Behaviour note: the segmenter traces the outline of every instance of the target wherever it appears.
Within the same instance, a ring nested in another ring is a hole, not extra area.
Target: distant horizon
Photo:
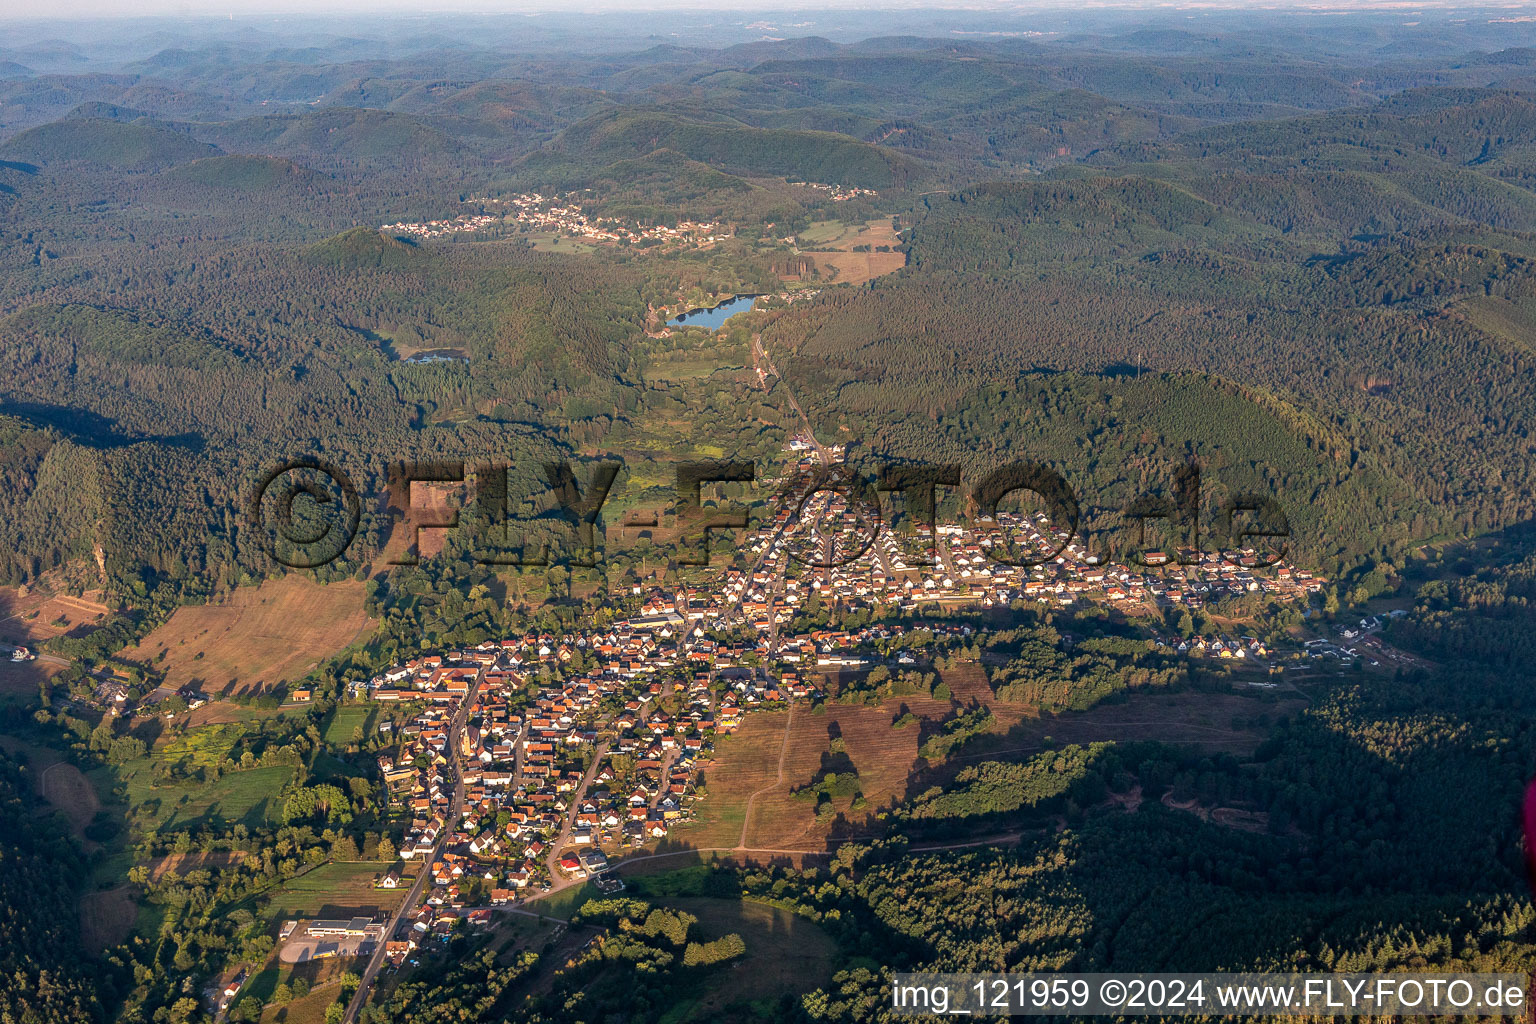
[[[870,14],[954,13],[975,16],[1074,11],[1089,15],[1118,12],[1194,17],[1201,14],[1246,11],[1274,14],[1378,13],[1383,15],[1464,10],[1536,11],[1536,0],[1431,0],[1417,3],[1406,0],[1333,0],[1324,3],[1305,0],[1203,0],[1173,5],[1157,0],[1106,0],[1072,3],[1061,0],[981,0],[967,3],[921,2],[864,2],[860,0],[783,0],[763,5],[735,5],[687,0],[590,0],[575,6],[554,6],[547,0],[330,0],[322,7],[302,0],[232,0],[214,4],[181,0],[138,0],[126,6],[106,0],[63,0],[43,15],[9,0],[0,5],[0,21],[41,25],[79,21],[110,22],[149,20],[197,21],[303,17],[321,20],[337,18],[383,20],[394,18],[605,15],[629,13],[713,13],[749,15],[789,12],[823,11],[845,16],[862,12]]]

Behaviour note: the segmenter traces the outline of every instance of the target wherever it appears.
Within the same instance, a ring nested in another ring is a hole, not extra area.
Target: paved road
[[[462,817],[465,790],[459,754],[459,738],[466,725],[469,711],[474,702],[484,675],[482,667],[450,722],[448,733],[451,752],[450,764],[454,780],[454,790],[449,815],[429,857],[424,860],[415,882],[388,923],[383,940],[379,943],[361,977],[360,983],[342,1018],[344,1024],[353,1024],[366,1001],[372,985],[384,963],[386,946],[405,916],[419,905],[425,887],[429,882],[433,868]]]
[[[815,436],[810,422],[782,375],[777,369],[759,334],[753,334],[751,341],[754,357],[760,355],[768,370],[783,384],[786,397],[795,412],[803,423],[808,440],[815,448],[823,464],[830,465],[833,460],[829,451],[822,446]]]
[[[578,883],[582,880],[564,875],[559,866],[560,854],[567,844],[574,829],[575,818],[585,795],[611,745],[607,740],[596,746],[593,758],[579,786],[575,789],[559,835],[550,846],[545,860],[550,879],[550,893],[556,892]]]

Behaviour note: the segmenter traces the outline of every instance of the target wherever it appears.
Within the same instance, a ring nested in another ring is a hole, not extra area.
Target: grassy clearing
[[[397,906],[401,898],[399,891],[375,889],[373,884],[374,878],[389,868],[389,862],[342,862],[323,865],[286,883],[269,894],[267,913],[273,920],[312,917],[347,917],[377,913]]]
[[[698,932],[708,941],[734,932],[743,938],[747,952],[742,958],[716,969],[703,972],[695,989],[679,993],[677,1003],[662,1020],[672,1024],[733,1018],[739,1014],[774,1017],[779,998],[785,993],[802,993],[831,983],[836,946],[832,939],[816,925],[786,910],[741,900],[698,897],[660,899],[660,904],[683,910],[699,918]]]
[[[270,690],[282,683],[297,680],[323,660],[360,638],[371,625],[363,611],[363,583],[351,580],[325,586],[295,573],[253,588],[241,588],[214,603],[179,608],[166,623],[149,634],[141,642],[121,652],[122,657],[156,668],[164,674],[164,684],[172,689],[194,682],[210,692],[253,692]]]
[[[857,232],[858,227],[839,220],[813,221],[809,227],[797,235],[797,241],[803,245],[833,245]]]
[[[144,831],[166,828],[193,827],[217,822],[240,823],[255,827],[274,821],[279,809],[277,796],[293,776],[293,767],[276,766],[231,773],[209,783],[168,784],[154,782],[151,760],[147,758],[116,768],[97,768],[88,774],[98,791],[111,792],[115,784],[125,788],[132,825]]]
[[[98,953],[125,940],[134,929],[139,909],[128,886],[122,885],[109,890],[87,893],[81,896],[78,904],[82,946],[89,952]]]
[[[527,908],[548,917],[568,920],[580,906],[588,900],[600,898],[601,894],[597,890],[590,882],[584,882],[580,885],[570,887],[537,899],[529,904]]]
[[[697,380],[707,378],[719,370],[740,371],[746,368],[739,362],[722,362],[709,359],[680,359],[674,360],[657,361],[647,368],[647,376],[656,380],[668,381]]]
[[[220,726],[210,726],[205,728],[191,729],[156,747],[153,756],[166,764],[182,764],[191,769],[218,766],[222,768],[228,760],[229,753],[242,732],[241,727],[227,728]]]
[[[368,736],[378,709],[374,706],[356,705],[343,705],[336,708],[325,724],[323,735],[324,742],[330,747],[342,747],[352,742],[357,731],[361,728],[363,737]]]

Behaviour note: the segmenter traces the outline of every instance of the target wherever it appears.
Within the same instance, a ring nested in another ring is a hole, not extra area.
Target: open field
[[[110,608],[96,600],[99,594],[89,593],[81,597],[49,594],[45,589],[35,588],[23,593],[18,587],[0,587],[0,640],[34,645],[50,638],[81,628],[98,625],[110,612]]]
[[[345,971],[355,969],[355,963],[338,958],[310,961],[303,964],[284,964],[274,956],[262,969],[252,974],[242,991],[241,997],[253,996],[265,1002],[270,1001],[278,984],[291,984],[298,979],[309,984],[312,989],[329,988],[329,999],[323,1000],[319,1016],[323,1020],[324,1004],[334,999],[340,977]],[[269,1007],[263,1020],[274,1020],[278,1007]]]
[[[312,988],[309,994],[302,998],[293,1000],[281,1007],[268,1006],[261,1017],[262,1024],[323,1024],[327,1007],[337,1000],[340,990],[339,978],[325,981]],[[350,960],[332,961],[351,965]]]
[[[587,254],[597,251],[599,246],[567,237],[558,237],[552,232],[531,232],[524,236],[536,251],[571,254]]]
[[[833,836],[868,833],[874,813],[906,800],[915,785],[926,787],[967,764],[987,758],[1017,758],[1065,744],[1154,739],[1208,750],[1250,754],[1266,735],[1265,721],[1297,709],[1304,701],[1241,694],[1187,692],[1137,695],[1085,711],[1039,716],[1030,707],[987,701],[996,718],[990,731],[973,739],[942,765],[923,769],[920,782],[912,773],[920,767],[918,750],[923,731],[921,721],[900,729],[892,728],[893,719],[908,711],[924,721],[947,717],[952,704],[926,697],[889,698],[874,706],[829,704],[821,714],[797,708],[786,740],[787,713],[749,715],[736,735],[720,738],[714,766],[706,769],[707,795],[699,806],[698,822],[675,831],[673,841],[680,846],[702,848],[819,849]],[[834,797],[835,815],[818,822],[815,801],[793,794],[827,771],[856,772],[866,806],[854,811],[851,796]],[[973,681],[958,677],[950,684],[970,698]],[[832,752],[832,739],[841,739],[842,754]],[[749,803],[752,817],[743,830]]]
[[[404,895],[400,891],[375,889],[373,879],[389,869],[390,862],[339,862],[323,865],[286,883],[272,893],[267,909],[268,916],[274,920],[289,918],[346,918],[376,914],[396,907]]]
[[[357,730],[361,729],[365,738],[378,710],[376,705],[363,705],[349,704],[337,707],[325,722],[323,733],[324,742],[330,746],[344,746],[352,741]]]
[[[284,709],[259,707],[248,705],[244,706],[227,701],[220,700],[209,702],[178,717],[176,721],[189,732],[205,726],[252,722],[281,714]]]
[[[81,896],[78,904],[82,944],[89,952],[98,953],[125,940],[133,929],[139,913],[128,885],[120,885],[111,889],[88,893]]]
[[[61,761],[44,769],[38,776],[38,792],[51,804],[62,811],[78,834],[89,824],[101,806],[96,793],[87,779],[75,765]]]
[[[119,785],[125,788],[133,825],[141,829],[187,826],[191,824],[243,823],[250,827],[260,826],[276,819],[278,794],[292,777],[293,767],[275,766],[229,773],[210,783],[158,783],[154,781],[151,759],[145,758],[117,768],[98,768],[89,773],[98,788]]]
[[[905,709],[922,719],[940,719],[949,712],[950,703],[927,697],[891,698],[874,706],[829,704],[822,715],[797,712],[784,761],[784,780],[757,798],[745,845],[756,848],[815,848],[823,845],[832,828],[832,820],[817,822],[815,800],[794,795],[794,790],[811,784],[827,771],[856,771],[867,806],[853,811],[851,796],[834,799],[834,808],[860,831],[867,831],[859,826],[878,809],[899,802],[906,795],[909,778],[917,761],[921,728],[916,724],[896,730],[891,724]],[[840,737],[845,752],[842,756],[832,753],[832,739]]]
[[[363,612],[363,583],[353,580],[323,586],[296,573],[249,588],[241,588],[212,604],[182,607],[138,644],[121,652],[123,657],[163,671],[165,686],[174,689],[195,681],[209,692],[253,692],[270,690],[284,682],[299,679],[315,665],[358,639],[371,624]]]
[[[64,760],[59,751],[10,737],[0,737],[0,748],[13,757],[24,760],[31,773],[35,790],[52,808],[63,815],[78,837],[102,806],[95,788],[76,766]]]
[[[50,661],[35,660],[28,662],[14,663],[6,659],[0,659],[0,704],[9,703],[21,706],[31,705],[34,711],[39,698],[40,685],[64,669],[63,665]]]
[[[1151,740],[1194,747],[1210,752],[1225,751],[1241,755],[1251,754],[1268,734],[1268,727],[1253,720],[1265,715],[1271,719],[1296,711],[1306,701],[1294,697],[1276,700],[1236,693],[1185,692],[1136,695],[1120,703],[1103,704],[1083,712],[1072,712],[1022,719],[1003,734],[994,733],[974,739],[950,761],[963,763],[1003,754],[1025,754],[1044,749],[1048,737],[1054,745]]]
[[[835,283],[860,284],[902,268],[906,261],[905,253],[895,250],[900,241],[889,219],[877,219],[864,224],[846,224],[837,221],[817,222],[796,238],[802,248],[836,250],[830,252],[818,251],[807,253],[814,259],[823,278]],[[893,251],[874,252],[875,246],[890,246]],[[870,251],[853,252],[854,246],[868,246]]]
[[[699,919],[698,930],[707,941],[732,933],[739,934],[746,944],[746,955],[704,975],[697,991],[684,991],[673,1008],[663,1019],[670,1024],[720,1020],[723,1011],[735,1004],[748,1004],[741,1010],[769,1019],[776,1013],[778,999],[784,992],[802,993],[830,983],[836,946],[832,939],[816,925],[786,910],[742,900],[699,897],[657,899],[657,903],[686,911]]]
[[[14,663],[6,659],[0,659],[0,705],[11,704],[36,710],[41,684],[61,672],[65,666],[55,661],[32,660],[28,662]]]
[[[591,899],[601,898],[601,894],[589,880],[581,884],[562,889],[547,895],[531,897],[526,908],[547,917],[568,920],[582,904]]]
[[[168,764],[179,765],[188,770],[225,766],[229,754],[243,730],[238,725],[231,727],[213,725],[198,729],[192,729],[178,735],[163,737],[155,744],[154,757]]]
[[[730,847],[738,844],[748,801],[752,793],[774,786],[781,747],[789,714],[774,712],[747,715],[737,733],[717,738],[713,765],[704,769],[707,796],[700,805],[698,821],[676,832],[672,838],[689,846],[706,847]]]

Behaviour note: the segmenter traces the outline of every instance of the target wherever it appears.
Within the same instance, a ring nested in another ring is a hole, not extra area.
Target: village
[[[966,640],[981,628],[960,619],[945,622],[945,611],[1036,603],[1059,609],[1093,601],[1124,609],[1197,608],[1223,595],[1262,592],[1287,601],[1319,592],[1324,581],[1282,563],[1259,573],[1251,550],[1233,560],[1208,555],[1191,565],[1163,564],[1151,552],[1147,566],[1101,564],[1043,517],[999,513],[989,521],[915,529],[916,554],[890,530],[861,546],[843,494],[818,490],[775,509],[737,548],[738,556],[707,584],[632,589],[638,611],[606,627],[556,635],[533,633],[414,658],[355,685],[352,696],[412,711],[379,723],[392,743],[377,765],[405,824],[398,856],[417,876],[393,923],[357,922],[352,938],[380,937],[387,961],[399,965],[433,937],[446,937],[457,925],[489,924],[496,909],[513,910],[525,900],[592,879],[601,892],[623,889],[610,861],[655,847],[689,826],[718,737],[735,731],[748,713],[822,698],[825,675],[913,665],[928,656],[903,639],[920,628],[928,641]],[[1168,652],[1263,664],[1278,654],[1255,637],[1154,638]],[[791,624],[816,606],[901,612],[854,627],[794,630]],[[795,437],[790,443],[788,477],[840,460],[843,451]],[[284,936],[286,956],[328,955],[340,947],[313,922]],[[1027,546],[1057,554],[1029,568],[999,562],[1005,531]],[[394,871],[378,884],[393,889],[406,884]]]
[[[865,188],[813,182],[801,182],[800,185],[825,193],[825,197],[834,202],[845,202],[861,197],[875,198],[879,194],[876,190]]]
[[[1250,548],[1235,553],[1146,551],[1140,565],[1105,562],[1039,513],[1027,515],[1002,511],[968,525],[918,523],[911,532],[914,551],[893,531],[885,529],[872,538],[855,538],[848,499],[839,491],[817,491],[799,508],[783,507],[743,546],[761,556],[761,566],[751,573],[728,569],[722,582],[724,599],[744,597],[740,608],[760,632],[796,616],[813,594],[821,603],[836,602],[841,608],[875,610],[893,606],[904,613],[920,613],[926,607],[1008,607],[1019,601],[1068,608],[1083,602],[1103,602],[1123,609],[1152,612],[1171,607],[1196,609],[1224,597],[1260,592],[1278,600],[1303,600],[1322,591],[1327,581],[1282,562],[1260,568],[1260,555]],[[797,436],[788,443],[797,460],[791,474],[811,475],[827,456],[841,458],[840,448],[823,449]],[[816,559],[815,550],[835,551],[841,543],[844,554]]]
[[[490,231],[512,231],[542,233],[599,244],[619,244],[670,252],[679,250],[708,248],[732,236],[729,225],[681,220],[675,226],[634,224],[618,218],[589,216],[579,204],[589,190],[548,196],[536,192],[516,194],[508,198],[473,198],[465,202],[485,206],[510,208],[504,213],[462,214],[456,217],[422,222],[400,222],[382,225],[381,232],[427,239],[438,239],[457,234]]]

